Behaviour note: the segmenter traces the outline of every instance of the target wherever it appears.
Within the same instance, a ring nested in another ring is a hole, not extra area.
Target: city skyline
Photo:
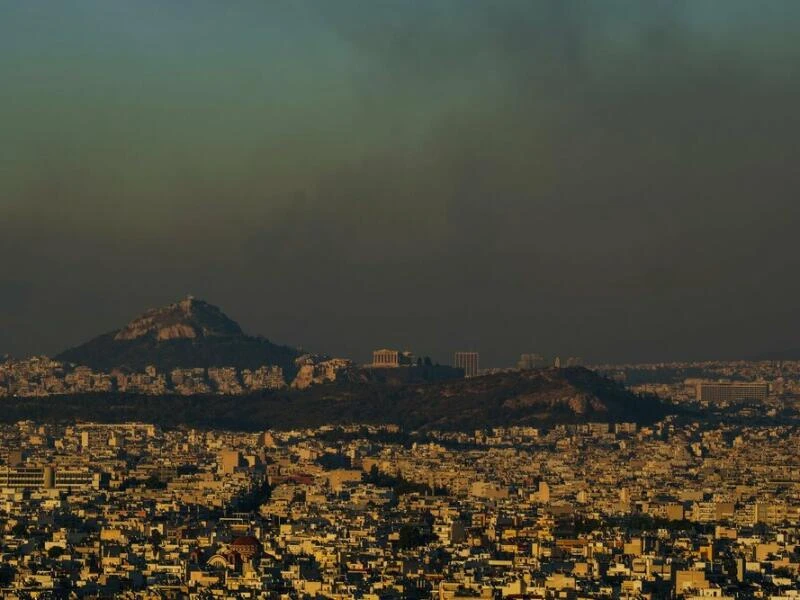
[[[742,360],[795,360],[794,354],[800,357],[800,351],[795,348],[785,348],[763,353],[753,352],[742,357],[737,355],[670,359],[661,357],[651,360],[641,357],[629,360],[619,359],[615,360],[598,357],[589,362],[593,364],[632,364],[665,363],[687,361]],[[483,365],[484,369],[498,369],[519,367],[521,361],[530,360],[526,357],[535,356],[544,362],[539,366],[544,366],[556,360],[568,366],[581,365],[587,362],[583,357],[576,356],[567,349],[558,350],[537,348],[538,352],[530,354],[531,345],[519,347],[520,351],[515,356],[506,351],[502,354],[511,356],[508,362]],[[341,356],[339,357],[367,365],[376,361],[375,356],[377,352],[405,353],[414,358],[414,353],[408,350],[400,351],[399,348],[413,347],[413,342],[399,346],[393,350],[384,350],[380,351],[368,348],[357,349],[355,356]],[[476,345],[472,344],[468,352],[445,348],[443,356],[432,355],[423,349],[420,357],[432,358],[437,364],[452,364],[458,367],[456,357],[460,354],[482,354]],[[0,359],[4,356],[14,359],[22,359],[39,356],[53,357],[60,352],[47,353],[34,351],[28,354],[15,355],[11,353],[0,353]],[[295,347],[306,352],[320,354],[313,348],[306,348],[277,340],[278,342],[290,347]],[[169,306],[175,306],[185,301],[195,301],[194,295],[187,294],[184,299]],[[779,355],[783,352],[788,352],[793,355],[779,358],[771,358],[770,355]],[[119,322],[116,329],[99,333],[100,337],[119,330]],[[88,341],[97,335],[92,335],[80,340],[75,346]],[[149,311],[158,310],[155,306],[142,311],[146,315]],[[69,353],[74,347],[60,349]],[[202,304],[207,304],[204,300],[200,300]],[[322,355],[329,356],[333,355],[322,353]],[[232,323],[238,328],[238,323]],[[261,336],[260,332],[254,335]],[[130,323],[125,327],[131,327]]]

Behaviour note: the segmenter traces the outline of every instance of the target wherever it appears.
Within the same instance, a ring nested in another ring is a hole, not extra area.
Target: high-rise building
[[[479,353],[475,352],[456,352],[454,356],[454,367],[463,369],[465,373],[465,377],[472,377],[477,376],[479,369]]]
[[[702,382],[697,384],[696,396],[698,400],[717,403],[724,402],[746,402],[750,401],[761,402],[765,401],[769,394],[769,384],[764,382],[730,382],[714,383]]]
[[[550,488],[548,483],[544,481],[540,481],[538,487],[538,498],[539,502],[546,503],[550,503]]]

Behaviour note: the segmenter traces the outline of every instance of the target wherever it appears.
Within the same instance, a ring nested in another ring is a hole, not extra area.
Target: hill
[[[668,414],[670,408],[654,398],[636,396],[619,385],[588,370],[576,367],[500,374],[463,380],[403,385],[340,382],[315,386],[303,391],[286,390],[241,396],[143,396],[115,394],[6,399],[1,419],[7,423],[27,418],[39,420],[92,420],[104,422],[139,420],[170,426],[183,425],[241,430],[290,429],[349,423],[396,423],[407,429],[439,429],[468,431],[493,426],[526,425],[539,427],[593,421],[650,423]]]
[[[296,370],[295,360],[302,353],[297,349],[275,344],[262,337],[245,335],[237,323],[224,314],[219,308],[201,300],[188,298],[161,308],[149,310],[120,329],[99,336],[79,346],[66,350],[55,357],[59,361],[84,365],[96,370],[109,372],[113,369],[141,371],[148,365],[156,366],[161,372],[180,367],[186,368],[224,366],[254,369],[264,365],[279,365],[287,376],[292,377]]]
[[[618,384],[584,368],[575,367],[563,369],[547,369],[502,373],[468,379],[453,380],[423,385],[411,385],[399,387],[363,386],[341,391],[336,398],[337,412],[355,422],[366,417],[368,421],[401,423],[414,428],[470,430],[475,427],[518,425],[536,426],[597,421],[613,422],[634,421],[642,423],[655,421],[667,414],[667,407],[655,398],[643,398],[633,394]],[[310,407],[304,410],[311,415]]]

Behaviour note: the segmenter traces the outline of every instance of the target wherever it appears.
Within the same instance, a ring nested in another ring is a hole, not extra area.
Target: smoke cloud
[[[0,353],[55,352],[123,324],[144,309],[190,293],[221,306],[248,331],[318,351],[364,359],[373,347],[398,346],[448,362],[454,350],[477,349],[486,365],[508,364],[522,352],[585,356],[597,360],[739,357],[799,345],[793,322],[797,283],[800,173],[792,164],[800,128],[800,48],[796,43],[800,6],[791,0],[760,3],[732,0],[582,2],[578,0],[479,2],[354,1],[137,3],[81,0],[74,2],[6,3],[0,7],[0,256]]]

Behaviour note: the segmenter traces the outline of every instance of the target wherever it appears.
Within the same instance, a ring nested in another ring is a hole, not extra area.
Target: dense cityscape
[[[529,428],[512,428],[468,434],[430,433],[424,441],[407,444],[379,440],[398,434],[393,428],[359,427],[245,435],[229,432],[163,431],[145,424],[106,426],[91,423],[58,428],[25,422],[2,429],[3,446],[12,447],[2,474],[4,590],[18,594],[49,590],[94,595],[149,593],[171,595],[234,594],[238,597],[418,598],[499,597],[709,597],[790,597],[797,584],[797,523],[800,516],[800,469],[796,449],[797,428],[677,426],[669,421],[652,428],[597,423],[542,432]]]
[[[251,367],[198,365],[221,344],[246,358],[253,341],[217,308],[190,297],[134,319],[108,342],[102,337],[72,351],[89,358],[94,367],[42,356],[0,362],[0,396],[31,419],[0,418],[0,587],[5,597],[255,598],[410,599],[507,598],[571,599],[640,598],[800,598],[800,362],[765,360],[583,365],[583,359],[524,352],[514,366],[482,369],[478,351],[455,351],[452,368],[395,348],[375,349],[368,364],[285,349],[292,362]],[[422,388],[429,398],[455,396],[443,414],[475,409],[457,396],[478,394],[478,402],[501,402],[483,413],[504,424],[466,429],[463,422],[422,415],[417,428],[380,418],[360,423],[348,417],[313,427],[252,430],[191,426],[192,411],[209,410],[214,397],[277,403],[289,412],[308,394],[321,394],[323,404],[341,403],[356,390],[376,390],[391,396],[364,396],[366,404],[393,400],[400,415]],[[59,415],[57,406],[81,397],[124,403],[171,396],[199,400],[170,427],[148,422],[103,421]],[[124,364],[108,371],[101,361],[123,351],[128,362],[147,365],[141,372]],[[37,419],[29,398],[57,407]],[[178,366],[169,363],[177,347],[185,352]],[[83,349],[103,343],[100,359]]]
[[[796,328],[800,259],[800,0],[0,0],[0,600],[800,600],[800,336]]]
[[[758,423],[796,407],[799,364],[742,361],[594,367],[637,390],[659,393],[675,405],[713,413],[718,419],[675,415],[645,426],[632,422],[591,422],[537,427],[512,425],[472,431],[405,431],[395,425],[354,424],[254,433],[184,427],[165,429],[146,423],[47,422],[21,421],[0,428],[2,521],[0,584],[6,597],[63,597],[441,598],[797,598],[800,588],[800,455],[797,444],[800,420]],[[60,362],[37,358],[3,364],[0,381],[13,381],[19,391],[51,386]],[[413,356],[383,349],[375,352],[376,368],[415,368]],[[514,368],[545,368],[524,355]],[[93,379],[66,376],[70,386]],[[77,387],[70,394],[93,391]]]

